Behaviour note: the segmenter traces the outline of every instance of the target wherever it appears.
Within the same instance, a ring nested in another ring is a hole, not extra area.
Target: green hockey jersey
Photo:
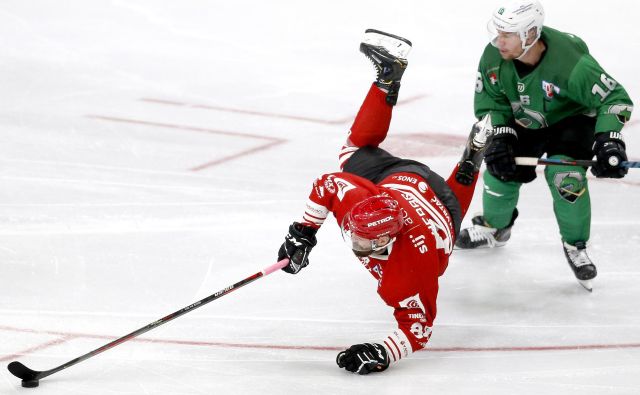
[[[514,61],[503,61],[497,48],[488,43],[481,58],[477,75],[475,101],[474,99],[475,116],[479,118],[488,113],[492,114],[492,125],[511,125],[515,123],[529,129],[537,129],[550,126],[565,118],[576,115],[585,114],[596,117],[596,132],[620,131],[631,115],[633,104],[623,86],[608,75],[591,55],[584,41],[573,35],[544,26],[541,37],[547,48],[540,61],[531,72],[521,77],[516,69]]]

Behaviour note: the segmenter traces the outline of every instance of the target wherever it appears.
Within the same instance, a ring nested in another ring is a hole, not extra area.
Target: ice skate
[[[459,162],[459,167],[455,176],[457,181],[464,185],[471,185],[474,179],[474,175],[479,171],[484,155],[484,150],[487,140],[493,132],[490,114],[487,114],[480,120],[474,124],[467,141],[462,157]]]
[[[563,241],[563,247],[566,258],[569,265],[573,271],[579,283],[591,293],[593,288],[592,281],[597,275],[597,271],[596,267],[590,259],[586,251],[586,242],[576,242],[574,246]]]
[[[375,84],[388,92],[386,100],[388,104],[392,105],[396,104],[402,76],[408,64],[406,58],[411,49],[412,45],[410,41],[404,38],[373,29],[367,29],[363,40],[360,45],[360,50],[373,64],[376,69],[377,76]]]
[[[517,208],[513,214],[512,220],[508,226],[503,228],[493,228],[487,224],[482,215],[477,215],[472,218],[472,222],[473,226],[462,230],[457,239],[455,245],[457,249],[491,248],[503,246],[509,240],[511,233],[511,229],[518,214]]]

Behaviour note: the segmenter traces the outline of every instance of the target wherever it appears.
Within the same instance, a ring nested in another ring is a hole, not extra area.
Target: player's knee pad
[[[557,166],[551,165],[546,167],[545,172],[545,177],[550,189],[557,192],[557,196],[563,200],[570,203],[574,203],[587,192],[588,188],[585,168],[574,166]],[[554,157],[552,158],[571,159],[567,157]]]

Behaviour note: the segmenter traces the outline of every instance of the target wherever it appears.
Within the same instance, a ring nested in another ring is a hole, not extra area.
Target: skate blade
[[[412,48],[411,44],[407,42],[409,40],[403,40],[384,34],[378,33],[374,31],[368,31],[364,36],[362,43],[368,44],[385,48],[392,56],[403,59],[407,59],[407,57]]]
[[[584,287],[587,291],[592,292],[593,290],[592,280],[578,280],[578,281],[582,287]]]
[[[456,250],[483,250],[488,249],[497,248],[505,246],[508,242],[496,242],[493,244],[487,244],[475,247],[462,247],[455,244],[453,249]]]
[[[493,134],[493,130],[490,113],[488,113],[479,121],[473,126],[477,126],[477,131],[474,136],[472,140],[473,147],[476,149],[481,149],[485,147],[487,139]]]

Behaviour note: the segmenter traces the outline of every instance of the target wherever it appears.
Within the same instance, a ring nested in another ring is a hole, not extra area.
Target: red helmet
[[[400,231],[403,225],[403,217],[398,202],[394,199],[390,197],[382,195],[377,195],[368,198],[356,204],[350,211],[346,218],[346,223],[350,232],[360,237],[367,239],[375,239],[382,236],[388,235],[392,237],[396,236]]]

